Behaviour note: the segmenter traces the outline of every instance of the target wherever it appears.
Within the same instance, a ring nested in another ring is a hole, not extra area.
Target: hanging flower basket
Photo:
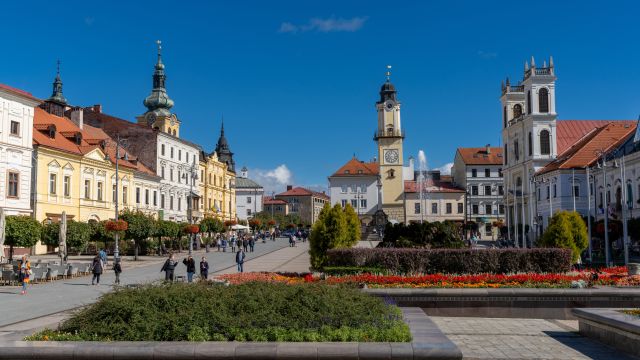
[[[184,228],[184,232],[188,234],[195,234],[199,233],[200,229],[198,225],[192,224],[188,225],[187,224]]]
[[[120,219],[118,220],[111,220],[106,222],[105,227],[106,231],[117,232],[126,231],[128,228],[128,223],[125,221]]]
[[[288,229],[292,229],[296,227],[296,225],[292,223],[288,224],[287,227]]]
[[[253,219],[249,221],[249,224],[250,226],[255,228],[260,226],[262,222],[258,219]]]
[[[276,224],[275,220],[269,220],[268,223],[269,226],[274,226]]]
[[[232,226],[237,224],[237,221],[233,220],[226,220],[224,223],[225,226],[228,227]]]

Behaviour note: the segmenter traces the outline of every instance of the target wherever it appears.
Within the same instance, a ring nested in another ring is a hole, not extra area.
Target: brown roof
[[[287,203],[287,202],[281,199],[276,199],[269,196],[265,196],[263,199],[263,205],[286,205]]]
[[[503,164],[503,152],[502,148],[498,147],[489,147],[489,152],[487,152],[487,147],[481,147],[479,148],[458,148],[457,151],[460,155],[465,164],[470,165],[499,165]]]
[[[30,93],[26,91],[9,86],[8,85],[0,84],[0,89],[6,90],[13,93],[26,97],[31,98],[29,99],[40,101],[40,100],[36,98]]]
[[[594,129],[562,153],[558,155],[557,159],[538,171],[538,175],[555,170],[562,169],[583,168],[587,166],[592,166],[598,158],[598,152],[602,151],[606,152],[618,146],[630,136],[634,134],[637,124],[620,121],[613,121]]]
[[[358,160],[355,156],[344,165],[335,172],[331,177],[342,176],[377,176],[379,173],[379,166],[377,162],[366,162]]]
[[[327,200],[331,199],[325,194],[320,192],[318,192],[314,191],[300,187],[295,187],[291,189],[276,195],[276,197],[283,196],[313,196],[323,198]]]
[[[115,160],[115,145],[108,135],[100,129],[84,124],[82,130],[72,121],[65,117],[61,117],[51,114],[36,106],[34,114],[34,121],[33,144],[46,147],[78,155],[84,155],[99,147],[103,153],[108,155],[113,163]],[[138,169],[138,165],[131,161],[125,161],[121,159],[118,165],[133,169]],[[86,138],[93,139],[104,140],[105,147],[87,142]],[[56,135],[52,139],[48,133],[48,126],[55,125],[56,131]],[[80,133],[82,138],[79,144],[75,143],[74,135]],[[121,155],[124,156],[123,150],[121,148]]]
[[[621,123],[635,124],[635,121],[629,120],[623,120],[619,121],[611,120],[559,120],[556,122],[557,154],[561,154],[578,142],[581,138],[598,128],[600,128],[612,122]]]
[[[464,189],[454,186],[452,182],[448,181],[436,180],[428,179],[423,185],[424,192],[431,193],[463,193],[466,191]],[[412,180],[405,180],[404,183],[404,191],[407,193],[415,193],[419,191],[419,186],[417,182]]]

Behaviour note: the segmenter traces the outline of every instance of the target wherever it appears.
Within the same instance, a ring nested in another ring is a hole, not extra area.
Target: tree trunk
[[[139,249],[138,242],[137,240],[134,245],[134,261],[137,261],[138,259],[138,253]]]
[[[13,245],[10,245],[9,258],[9,262],[10,264],[13,259]]]

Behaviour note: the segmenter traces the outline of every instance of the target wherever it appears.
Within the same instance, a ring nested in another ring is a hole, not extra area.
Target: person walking
[[[91,271],[93,275],[92,280],[92,285],[99,285],[100,277],[103,272],[105,266],[103,261],[99,254],[96,254],[96,255],[93,259],[91,267]]]
[[[104,248],[100,250],[98,254],[104,265],[105,266],[109,265],[108,264],[108,258],[106,250]]]
[[[249,240],[249,244],[250,252],[254,252],[255,240],[253,237]]]
[[[113,269],[115,274],[115,279],[114,284],[119,285],[120,283],[120,275],[122,271],[121,262],[120,256],[114,259]]]
[[[231,244],[230,244],[232,252],[236,253],[237,240],[234,235],[233,237],[232,235],[231,240]]]
[[[195,272],[195,262],[191,255],[190,255],[185,259],[183,259],[183,263],[186,267],[187,277],[189,283],[193,282],[193,276]]]
[[[201,280],[206,280],[208,279],[208,275],[209,265],[206,259],[207,258],[203,256],[200,263],[200,274]]]
[[[165,262],[162,268],[161,267],[161,272],[165,272],[165,281],[173,281],[174,279],[174,274],[175,268],[178,264],[173,254],[170,254],[170,256]]]
[[[242,248],[239,248],[238,252],[236,254],[236,260],[238,271],[239,272],[243,272],[243,264],[246,256]]]
[[[244,251],[245,252],[249,251],[248,250],[249,243],[249,239],[245,238],[243,240],[243,245],[242,243]],[[253,236],[250,237],[253,239]]]
[[[30,281],[30,276],[32,271],[30,262],[28,259],[27,255],[23,255],[20,264],[18,277],[22,285],[21,295],[25,295],[27,292],[27,285]]]

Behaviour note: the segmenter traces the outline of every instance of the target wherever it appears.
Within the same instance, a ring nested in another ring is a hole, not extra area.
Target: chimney
[[[486,153],[489,154],[490,154],[490,144],[486,144]]]
[[[293,186],[291,185],[287,185],[286,190],[289,191],[293,189]]]
[[[100,114],[102,113],[102,108],[101,104],[95,104],[93,107],[93,111]]]
[[[83,128],[83,109],[80,107],[73,107],[71,111],[70,117],[73,122],[82,130]]]

